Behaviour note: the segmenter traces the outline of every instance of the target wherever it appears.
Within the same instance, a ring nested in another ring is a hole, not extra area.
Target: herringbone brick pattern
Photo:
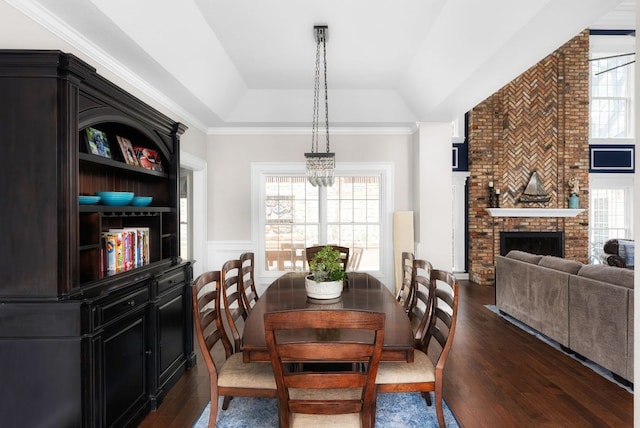
[[[482,284],[493,284],[495,279],[495,257],[499,252],[500,231],[565,231],[565,257],[586,262],[588,253],[588,106],[588,30],[583,32],[478,105],[470,112],[469,125],[469,268],[470,280]],[[490,217],[485,210],[488,206],[488,183],[493,182],[495,188],[501,190],[500,203],[501,208],[566,208],[569,194],[567,182],[572,175],[579,179],[581,191],[580,207],[586,211],[576,217],[565,218],[517,217]],[[533,171],[537,172],[550,200],[543,204],[526,204],[518,201]]]
[[[552,54],[510,83],[501,91],[506,117],[503,142],[501,168],[502,206],[514,207],[533,171],[537,171],[539,177],[547,193],[551,198],[548,206],[555,206],[557,202],[557,189],[555,185],[558,179],[557,163],[558,153],[558,98],[557,75],[558,63],[557,54]]]

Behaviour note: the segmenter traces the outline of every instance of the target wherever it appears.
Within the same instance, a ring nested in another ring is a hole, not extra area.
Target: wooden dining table
[[[369,274],[361,272],[349,272],[341,298],[328,302],[320,302],[307,298],[305,290],[305,277],[309,273],[299,272],[289,272],[274,281],[260,297],[245,321],[242,348],[244,362],[266,362],[270,361],[265,339],[264,320],[264,313],[288,310],[313,310],[330,309],[361,310],[385,313],[384,342],[381,361],[413,361],[414,339],[409,318],[388,288],[381,282]],[[308,341],[318,340],[317,333],[309,331]],[[306,340],[302,337],[296,340]],[[345,335],[351,333],[344,331]]]

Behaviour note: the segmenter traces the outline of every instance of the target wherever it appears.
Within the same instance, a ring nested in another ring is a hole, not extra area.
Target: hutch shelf
[[[192,279],[191,261],[179,258],[178,180],[180,135],[187,129],[98,75],[95,69],[72,55],[57,51],[21,50],[0,50],[0,110],[4,167],[0,173],[1,214],[0,233],[4,241],[0,267],[0,377],[4,382],[0,395],[0,416],[3,426],[116,427],[136,426],[156,406],[185,370],[194,365],[190,284]],[[149,206],[111,206],[100,203],[80,205],[79,195],[93,195],[102,191],[132,192],[139,196],[152,196]],[[97,131],[105,139],[109,150],[96,151],[89,138]],[[142,164],[134,154],[143,152],[152,156],[153,164]],[[122,139],[130,142],[134,157],[128,157],[127,145],[120,146]],[[108,259],[114,241],[119,259]]]

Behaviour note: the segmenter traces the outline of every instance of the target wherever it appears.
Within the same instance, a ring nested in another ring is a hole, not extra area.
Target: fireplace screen
[[[560,257],[564,257],[564,234],[561,232],[500,232],[500,255],[505,255],[512,250],[519,250],[541,255],[551,255]]]

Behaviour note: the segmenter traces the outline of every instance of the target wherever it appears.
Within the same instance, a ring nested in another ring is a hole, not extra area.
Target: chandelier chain
[[[318,130],[319,108],[320,64],[320,44],[319,39],[316,44],[316,62],[314,82],[314,98],[313,111],[312,134],[312,148],[311,153],[318,153]]]
[[[314,97],[312,129],[312,147],[310,153],[305,153],[307,178],[310,184],[315,187],[328,187],[333,186],[334,182],[335,162],[335,154],[330,151],[328,103],[327,64],[326,55],[326,46],[327,26],[315,26],[316,46],[316,58],[314,82]],[[319,153],[319,125],[321,105],[320,92],[324,88],[324,106],[325,110],[324,114],[326,141],[326,153]],[[324,84],[322,89],[320,79],[324,77]],[[323,69],[321,70],[321,59]]]
[[[326,37],[327,36],[323,34],[322,40],[323,48],[324,77],[324,90],[325,112],[325,116],[326,138],[326,152],[328,153],[330,152],[329,131],[328,103],[328,95],[327,72]]]

